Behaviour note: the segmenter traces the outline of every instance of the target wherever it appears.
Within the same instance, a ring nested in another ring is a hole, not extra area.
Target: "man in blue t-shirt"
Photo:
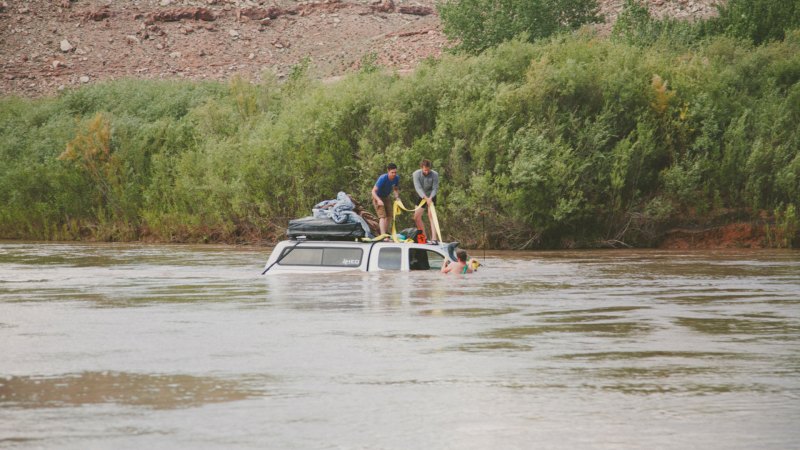
[[[387,234],[388,225],[393,216],[393,205],[390,201],[390,194],[394,193],[394,198],[397,199],[399,195],[399,185],[400,177],[397,173],[397,166],[393,163],[387,164],[387,173],[381,175],[377,180],[372,190],[372,195],[373,205],[379,218],[380,234]]]

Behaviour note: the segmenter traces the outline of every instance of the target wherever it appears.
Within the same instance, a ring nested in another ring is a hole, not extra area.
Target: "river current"
[[[475,274],[401,273],[260,276],[270,249],[247,247],[0,242],[0,447],[59,449],[223,448],[262,449],[633,449],[796,449],[800,433],[800,251],[665,251],[473,252],[484,264]]]

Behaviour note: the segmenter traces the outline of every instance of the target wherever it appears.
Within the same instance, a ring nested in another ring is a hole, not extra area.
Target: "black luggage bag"
[[[287,231],[287,236],[291,239],[296,239],[302,236],[310,240],[354,240],[365,236],[364,230],[359,223],[347,223],[337,224],[333,220],[309,216],[303,218],[290,220]]]

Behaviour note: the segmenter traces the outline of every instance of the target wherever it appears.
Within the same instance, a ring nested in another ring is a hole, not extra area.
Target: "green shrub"
[[[758,45],[769,41],[780,40],[784,39],[788,30],[800,28],[800,1],[796,0],[729,0],[719,8],[719,17],[710,21],[709,29],[714,32],[720,32],[735,37],[749,40]]]
[[[625,0],[623,8],[613,27],[612,35],[615,39],[635,45],[649,46],[658,41],[668,42],[672,45],[682,46],[695,44],[706,38],[713,36],[724,35],[748,41],[756,45],[783,40],[789,31],[800,28],[800,0],[729,0],[718,6],[718,15],[709,19],[693,21],[679,20],[667,17],[658,20],[651,15],[647,6],[642,0]]]
[[[528,40],[533,41],[551,36],[561,31],[578,29],[583,24],[599,22],[597,0],[450,0],[439,4],[438,9],[444,28],[444,32],[450,39],[458,41],[458,48],[470,53],[477,53],[520,35],[526,36]]]
[[[781,205],[774,210],[775,223],[773,227],[767,226],[767,238],[772,246],[780,248],[791,248],[798,243],[797,241],[800,237],[800,218],[794,204],[789,204],[784,207]]]
[[[147,239],[238,242],[279,237],[290,218],[308,214],[313,205],[344,190],[369,208],[371,187],[389,161],[400,165],[403,201],[410,206],[413,192],[410,175],[422,158],[431,159],[442,177],[438,210],[446,239],[508,247],[652,245],[665,228],[692,213],[691,221],[711,218],[727,209],[755,215],[769,210],[787,230],[800,192],[800,100],[800,33],[794,31],[782,41],[758,46],[732,37],[713,37],[684,46],[660,38],[647,45],[570,34],[533,44],[516,38],[475,56],[449,55],[423,63],[410,77],[400,77],[377,70],[359,71],[334,84],[321,84],[308,76],[309,65],[300,65],[288,81],[210,83],[123,81],[83,87],[49,99],[0,98],[0,238],[72,239]],[[798,245],[796,241],[774,240],[774,245]]]
[[[653,17],[645,3],[640,0],[625,0],[624,6],[612,28],[612,37],[618,41],[640,46],[649,46],[661,41],[666,42],[671,45],[682,46],[694,43],[705,35],[705,30],[702,24],[693,23],[688,21],[669,18],[658,19]]]

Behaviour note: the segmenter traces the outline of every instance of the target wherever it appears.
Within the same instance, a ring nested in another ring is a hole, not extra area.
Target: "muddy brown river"
[[[0,447],[50,449],[222,448],[227,449],[691,449],[791,449],[800,442],[800,251],[687,251],[473,252],[485,264],[476,274],[403,273],[261,276],[269,249],[228,247],[0,242]]]

